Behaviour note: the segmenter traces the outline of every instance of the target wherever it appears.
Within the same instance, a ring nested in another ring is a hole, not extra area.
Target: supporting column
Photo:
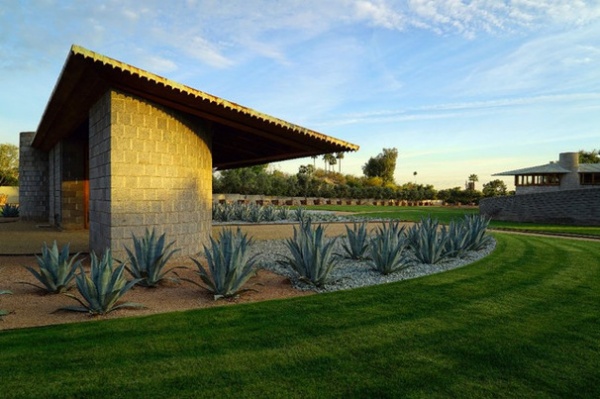
[[[20,214],[22,220],[46,221],[49,217],[48,196],[48,153],[30,146],[35,136],[35,132],[21,132],[20,137],[19,180],[19,192]]]

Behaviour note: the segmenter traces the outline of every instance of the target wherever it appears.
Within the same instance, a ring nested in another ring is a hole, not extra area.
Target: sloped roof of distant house
[[[107,90],[113,89],[146,99],[162,106],[211,121],[213,134],[212,141],[213,166],[222,169],[246,166],[335,152],[356,151],[358,146],[285,121],[186,86],[78,46],[73,45],[47,105],[37,130],[33,145],[46,151],[87,122],[89,110]]]
[[[570,170],[563,167],[557,163],[551,163],[542,165],[525,168],[509,171],[493,174],[495,176],[508,176],[521,175],[544,174],[563,174],[570,173]]]
[[[579,172],[582,173],[600,173],[600,163],[596,163],[594,164],[580,164],[579,167]]]
[[[550,163],[548,164],[542,165],[525,168],[509,171],[493,174],[495,176],[503,176],[526,175],[549,174],[564,174],[572,172],[564,167],[557,163]],[[600,164],[580,164],[578,170],[579,173],[600,173]]]

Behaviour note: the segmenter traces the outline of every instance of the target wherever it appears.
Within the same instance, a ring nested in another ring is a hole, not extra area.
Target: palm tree
[[[337,162],[337,161],[336,157],[332,154],[329,154],[329,158],[328,161],[331,168],[331,172],[334,172],[334,167]]]
[[[336,153],[335,157],[338,161],[338,170],[341,175],[341,160],[344,159],[344,154],[343,152],[339,152],[337,153]]]
[[[415,171],[414,170],[413,175],[415,179],[415,183],[416,185],[416,181],[417,171]]]
[[[333,154],[325,154],[322,158],[325,164],[325,171],[329,172],[332,167],[338,162]]]
[[[316,160],[318,156],[316,155],[312,155],[311,157],[313,160],[313,166],[316,170]]]
[[[469,189],[474,190],[475,190],[475,182],[478,182],[478,177],[476,174],[472,174],[468,177],[469,185]]]

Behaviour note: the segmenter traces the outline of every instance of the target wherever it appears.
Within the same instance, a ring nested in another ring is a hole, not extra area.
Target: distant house
[[[358,150],[357,146],[287,122],[183,85],[77,46],[73,45],[36,131],[20,133],[20,196],[21,214],[24,219],[41,220],[68,229],[89,229],[91,250],[98,252],[110,247],[117,257],[124,255],[124,244],[130,244],[131,234],[142,234],[145,228],[155,227],[177,243],[183,256],[198,253],[210,235],[212,211],[212,169],[227,169],[322,154]]]
[[[560,153],[558,162],[499,173],[495,176],[515,176],[516,195],[481,199],[480,204],[480,213],[496,220],[524,222],[572,224],[579,225],[600,225],[600,164],[580,164],[578,152]]]
[[[600,187],[600,164],[579,164],[579,155],[576,151],[567,153],[560,153],[558,162],[551,162],[547,164],[493,174],[496,176],[515,176],[516,194],[525,194],[549,192],[564,190],[569,190]]]

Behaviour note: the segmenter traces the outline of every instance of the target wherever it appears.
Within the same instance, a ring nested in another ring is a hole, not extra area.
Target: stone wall
[[[131,234],[142,235],[146,227],[156,227],[158,233],[167,233],[167,240],[176,240],[174,247],[182,249],[179,255],[193,255],[201,251],[202,245],[207,243],[211,227],[212,171],[211,141],[208,123],[151,103],[142,99],[115,91],[107,92],[92,108],[90,114],[90,248],[98,252],[110,246],[116,258],[125,258],[124,245],[132,247]]]
[[[19,185],[19,193],[20,215],[23,220],[46,221],[48,217],[49,208],[48,207],[48,153],[31,147],[35,132],[22,132],[20,136]]]
[[[480,213],[496,220],[507,221],[585,225],[600,226],[600,188],[593,189],[571,190],[539,194],[525,194],[481,199],[480,204]]]

